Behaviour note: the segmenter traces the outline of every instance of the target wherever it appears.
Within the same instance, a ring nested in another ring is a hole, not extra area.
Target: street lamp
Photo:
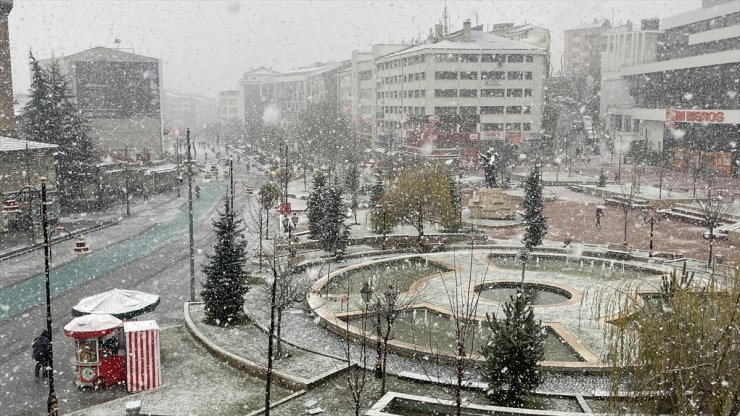
[[[643,219],[644,223],[650,225],[650,229],[649,252],[649,257],[653,257],[653,234],[654,226],[660,222],[660,218],[656,215],[654,211],[650,211],[650,214],[645,216]]]
[[[47,317],[47,330],[49,334],[49,393],[47,401],[47,411],[48,415],[57,416],[57,401],[54,385],[52,329],[52,323],[50,293],[50,259],[51,254],[50,238],[48,230],[47,195],[46,187],[47,177],[40,177],[41,187],[40,191],[31,186],[26,186],[19,191],[17,198],[25,191],[36,193],[41,198],[42,223],[44,243],[45,284]]]

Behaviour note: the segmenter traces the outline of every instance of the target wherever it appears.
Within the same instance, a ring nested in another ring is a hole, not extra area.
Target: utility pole
[[[127,145],[124,149],[125,167],[124,179],[126,206],[126,216],[130,216],[130,208],[129,195],[128,160],[128,156]]]
[[[189,127],[186,131],[187,151],[187,165],[188,187],[188,205],[189,227],[189,240],[190,262],[189,266],[190,278],[190,301],[195,302],[195,293],[194,248],[193,223],[193,203],[192,180],[192,168],[191,150],[190,131]]]

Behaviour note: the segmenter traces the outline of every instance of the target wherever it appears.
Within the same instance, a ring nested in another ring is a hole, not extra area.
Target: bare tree
[[[733,213],[734,209],[732,204],[719,198],[711,198],[699,202],[702,224],[709,232],[705,234],[709,241],[709,249],[707,265],[712,267],[713,249],[714,241],[716,237],[715,233],[715,229],[719,227],[728,221],[728,217]]]
[[[350,325],[350,320],[346,319],[346,327],[344,348],[345,358],[347,366],[346,373],[346,377],[348,388],[350,392],[350,398],[355,410],[355,416],[360,416],[360,407],[362,403],[362,397],[365,386],[367,382],[367,329],[368,307],[367,302],[364,306],[362,316],[362,337],[360,341],[360,347],[358,361],[359,365],[353,365],[351,356]],[[346,312],[349,313],[349,301],[346,304]],[[348,283],[347,299],[349,299],[349,285]]]
[[[631,185],[629,187],[629,191],[624,190],[626,189],[622,185],[621,192],[621,197],[614,200],[618,206],[622,209],[623,213],[623,244],[628,246],[627,231],[629,219],[629,214],[633,208],[634,202],[634,197],[635,187]]]
[[[479,292],[475,291],[468,293],[469,288],[485,283],[489,266],[487,265],[482,277],[473,274],[473,244],[471,244],[469,271],[467,277],[457,272],[457,263],[455,267],[454,281],[450,283],[442,279],[444,289],[451,315],[453,327],[453,339],[455,347],[455,354],[454,371],[452,376],[442,370],[445,366],[445,357],[443,349],[430,338],[430,351],[438,351],[431,361],[437,380],[444,380],[440,384],[445,392],[453,398],[457,416],[462,415],[462,392],[465,385],[465,375],[474,364],[473,356],[475,352],[474,348],[476,337],[477,314],[479,297]],[[422,368],[427,376],[430,376],[426,359],[420,361]],[[453,258],[453,263],[456,263],[456,254]]]
[[[259,271],[262,272],[263,262],[263,241],[266,235],[267,230],[266,227],[267,218],[268,214],[264,207],[261,203],[252,200],[248,201],[247,212],[251,221],[245,221],[245,227],[250,233],[258,235],[258,251]]]

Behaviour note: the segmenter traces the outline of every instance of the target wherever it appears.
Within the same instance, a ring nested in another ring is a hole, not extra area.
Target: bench
[[[631,258],[631,249],[629,246],[622,244],[609,244],[607,248],[607,256],[612,257],[618,259],[627,260]]]

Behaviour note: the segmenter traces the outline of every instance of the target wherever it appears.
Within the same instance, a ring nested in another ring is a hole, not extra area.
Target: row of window
[[[480,114],[531,114],[531,106],[480,106]],[[467,115],[478,114],[478,108],[475,106],[440,106],[435,108],[434,114],[444,115],[465,114]],[[382,112],[386,114],[400,114],[425,115],[425,107],[405,106],[382,106]]]
[[[390,98],[425,98],[426,94],[426,90],[405,90],[403,91],[386,91],[377,93],[377,99]]]
[[[531,131],[531,123],[481,123],[481,131]]]
[[[480,92],[481,97],[528,97],[532,97],[532,89],[481,89]],[[446,97],[476,98],[478,95],[478,89],[435,89],[435,97],[441,98]]]
[[[525,62],[530,63],[534,61],[534,55],[514,54],[472,54],[440,53],[432,55],[435,62],[485,62],[506,63],[504,62],[518,63]],[[413,56],[402,58],[387,62],[377,64],[378,71],[402,67],[426,62],[426,54],[421,54]]]
[[[444,89],[434,89],[434,96],[438,98],[448,98],[452,97],[471,98],[477,98],[479,94],[481,98],[496,97],[532,97],[532,89],[521,89],[511,88],[509,89]],[[386,91],[377,93],[377,99],[394,98],[425,98],[426,90],[405,90],[403,91]]]
[[[426,79],[426,72],[420,72],[418,73],[414,73],[384,77],[381,78],[381,84],[391,84],[395,83],[417,81]]]
[[[514,80],[520,80],[524,79],[529,80],[533,80],[533,73],[529,71],[510,71],[506,72],[502,71],[480,71],[480,80],[501,80],[505,79]],[[440,80],[478,80],[478,71],[435,71],[435,79]]]

